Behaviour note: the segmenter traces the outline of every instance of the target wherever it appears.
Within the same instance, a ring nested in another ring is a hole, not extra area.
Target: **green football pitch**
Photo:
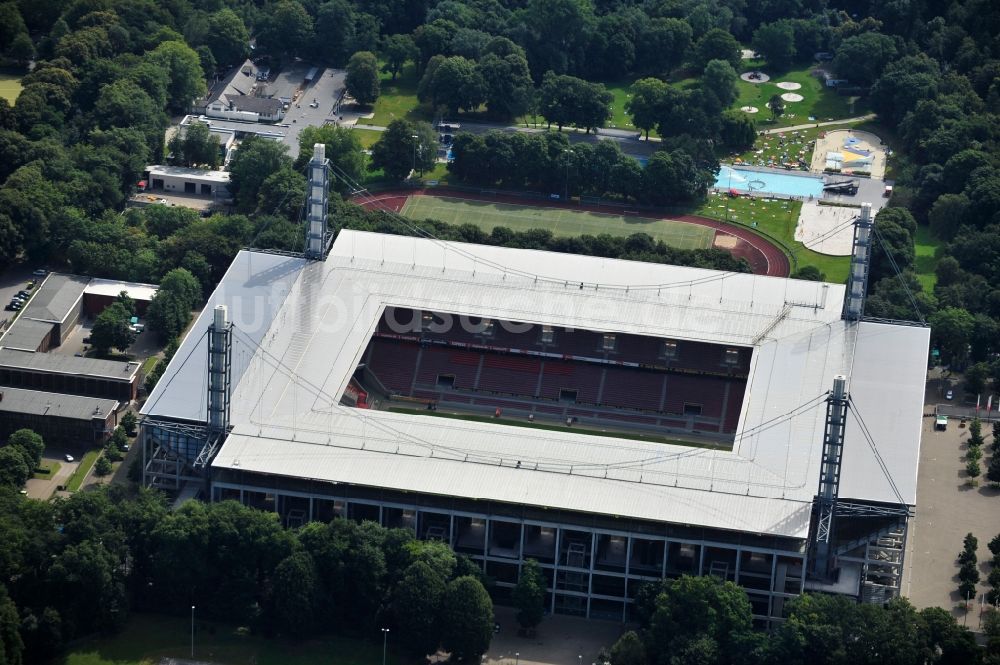
[[[499,225],[518,231],[541,228],[551,231],[554,236],[570,236],[607,234],[615,236],[626,236],[641,232],[672,247],[684,249],[710,248],[713,244],[716,230],[705,226],[675,221],[627,215],[609,214],[559,208],[500,203],[445,197],[419,195],[409,197],[401,211],[403,215],[412,219],[432,219],[451,224],[472,224],[488,232]]]

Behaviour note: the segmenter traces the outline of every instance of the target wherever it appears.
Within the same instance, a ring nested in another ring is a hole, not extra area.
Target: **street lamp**
[[[569,157],[567,157],[565,161],[565,170],[564,193],[564,200],[568,200],[568,175],[570,163]],[[572,149],[564,149],[564,155],[570,155],[574,154]]]
[[[515,652],[515,665],[519,665],[519,652]]]
[[[195,609],[195,605],[191,605],[191,659],[194,659],[194,645]]]
[[[411,170],[415,175],[415,158],[417,149],[418,139],[419,139],[418,135],[411,135],[411,137],[414,141],[413,142],[413,151],[412,166]]]
[[[382,665],[386,664],[387,637],[390,629],[387,628],[382,628],[381,630],[383,633],[384,638],[383,643],[383,654]]]

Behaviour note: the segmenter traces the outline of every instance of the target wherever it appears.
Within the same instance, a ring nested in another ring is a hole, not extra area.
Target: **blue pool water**
[[[765,193],[802,197],[809,197],[820,198],[823,190],[823,179],[814,176],[782,174],[762,171],[746,168],[734,168],[726,165],[722,165],[714,186],[725,191],[731,189],[744,192]]]

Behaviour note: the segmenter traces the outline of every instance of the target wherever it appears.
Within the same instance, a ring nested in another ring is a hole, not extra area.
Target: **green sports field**
[[[704,226],[668,220],[645,218],[636,216],[599,213],[548,207],[508,204],[435,196],[410,196],[401,211],[403,215],[412,219],[433,219],[451,224],[472,224],[488,232],[498,225],[517,231],[541,228],[549,230],[556,236],[570,236],[606,234],[617,236],[625,236],[642,232],[672,247],[687,249],[710,248],[714,242],[715,230]]]

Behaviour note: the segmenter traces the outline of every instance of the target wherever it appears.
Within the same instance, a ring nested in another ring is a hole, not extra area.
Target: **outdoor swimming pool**
[[[746,168],[734,168],[726,165],[722,165],[714,186],[722,190],[735,190],[743,192],[765,193],[801,197],[805,198],[811,196],[815,198],[820,198],[823,190],[823,180],[816,176],[783,174]]]

